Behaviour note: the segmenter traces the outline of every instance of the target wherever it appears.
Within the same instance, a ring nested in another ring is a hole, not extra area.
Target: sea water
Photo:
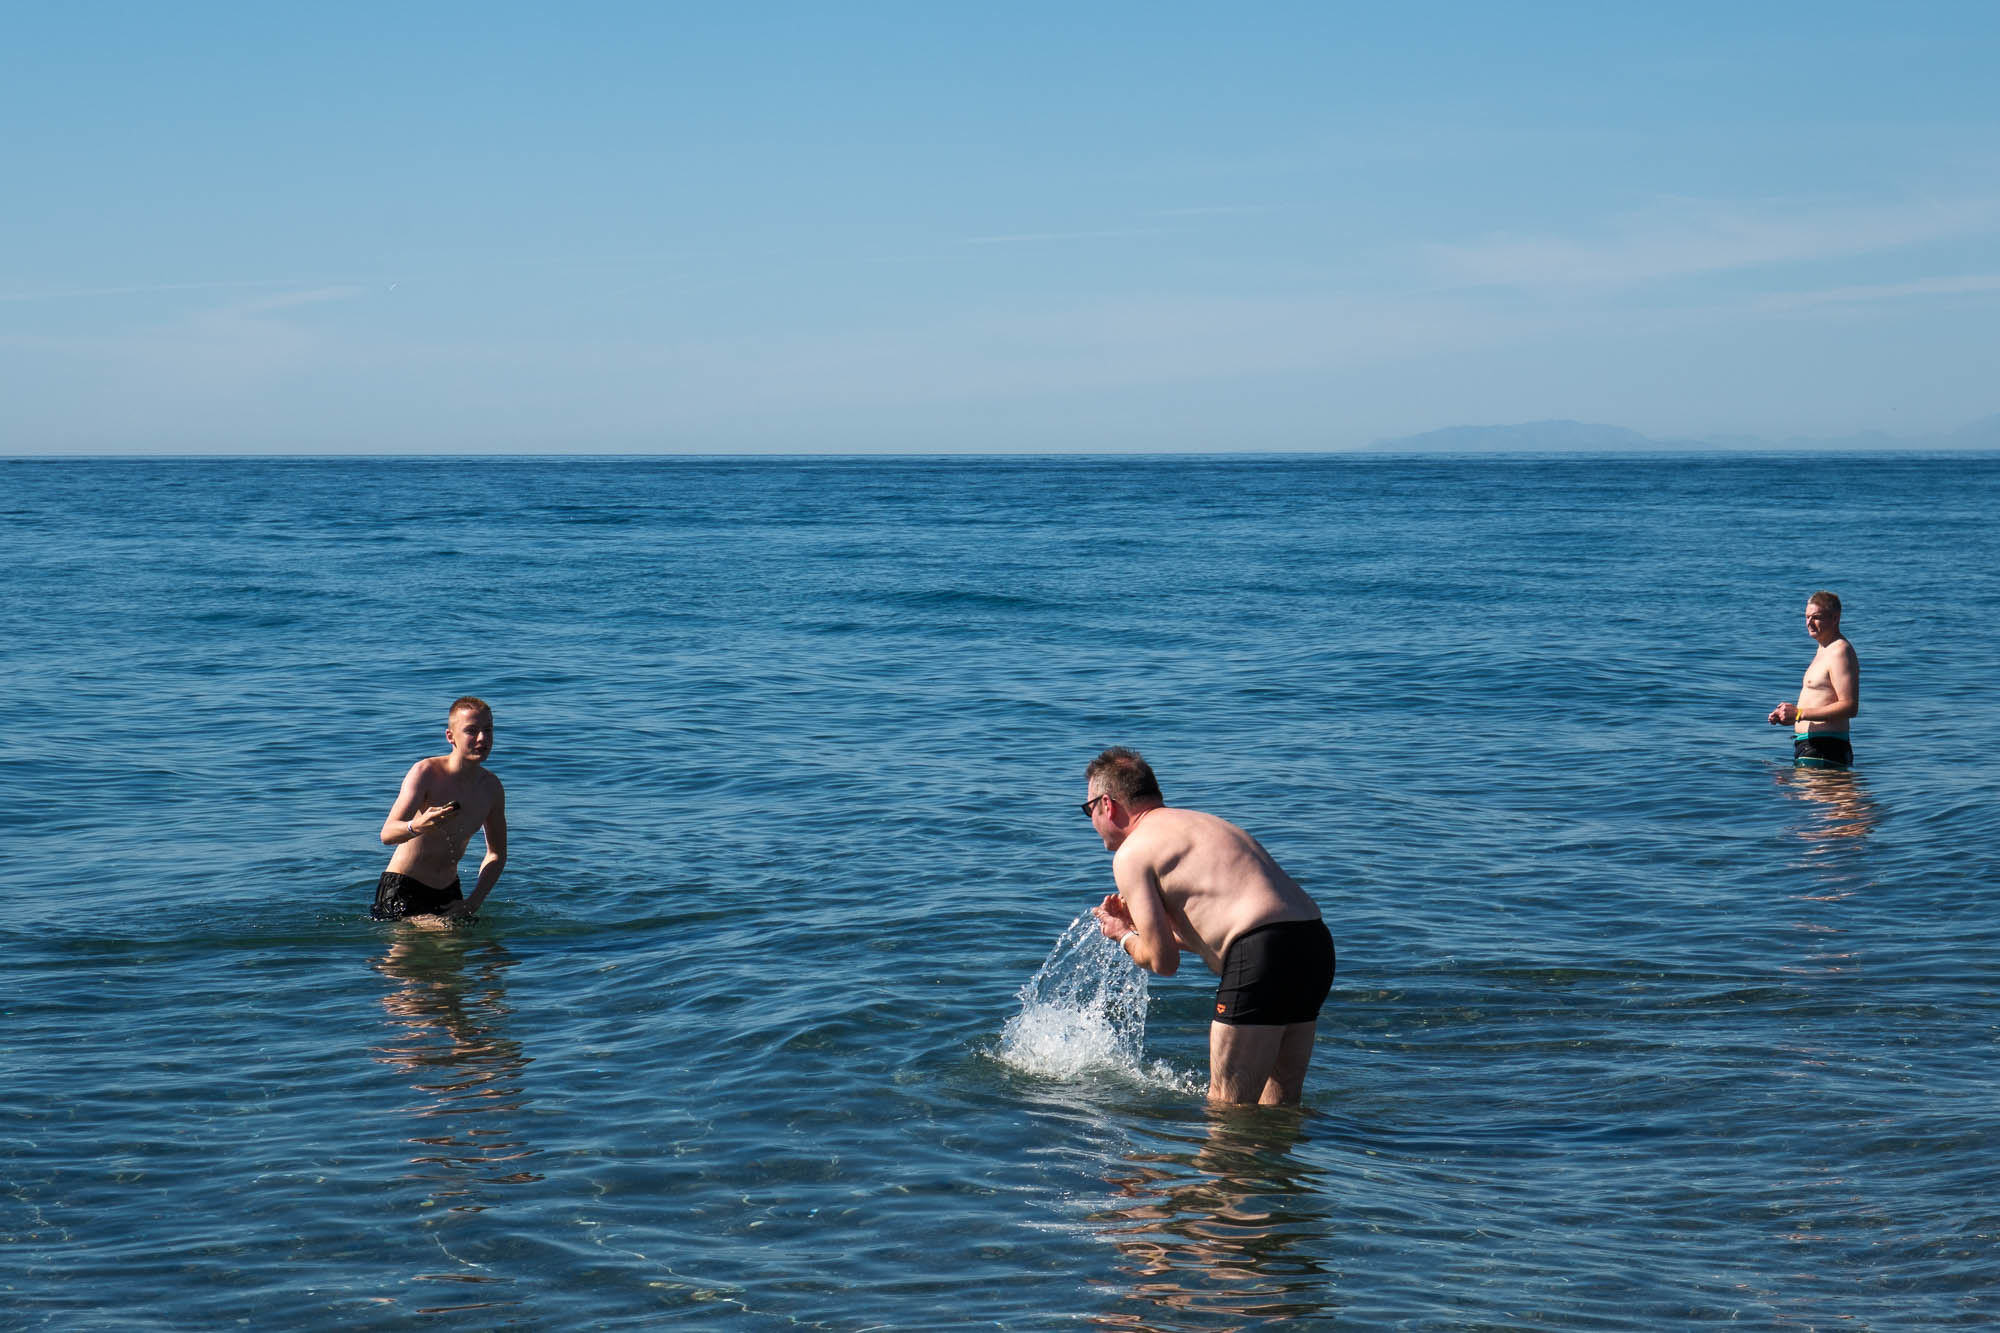
[[[2000,649],[2000,458],[1858,456],[0,461],[0,1327],[31,1329],[1658,1329],[1944,1329],[2000,1318],[1995,770],[1983,760]],[[1114,742],[1146,752],[1170,798],[1248,827],[1322,905],[1341,956],[1301,1109],[1210,1111],[1202,1101],[1212,981],[1191,957],[1175,978],[1144,980],[1091,944],[1087,909],[1110,888],[1109,858],[1078,809],[1088,758]],[[368,920],[385,813],[409,764],[442,749],[445,705],[467,691],[493,702],[510,833],[507,871],[476,924],[444,932]],[[1863,667],[1852,774],[1797,773],[1768,714],[1806,668],[1805,597],[1837,590]]]
[[[1146,1055],[1147,972],[1133,966],[1126,952],[1103,934],[1089,913],[1072,920],[1034,976],[1021,988],[1019,1012],[1006,1022],[997,1055],[1008,1066],[1045,1079],[1071,1080],[1110,1075],[1192,1091],[1198,1086],[1160,1061],[1148,1062]]]

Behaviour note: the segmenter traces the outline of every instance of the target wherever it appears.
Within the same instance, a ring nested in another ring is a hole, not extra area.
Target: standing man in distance
[[[1806,628],[1819,647],[1804,676],[1797,703],[1781,703],[1767,716],[1771,725],[1794,725],[1794,757],[1796,766],[1851,768],[1853,758],[1848,725],[1859,708],[1859,670],[1856,652],[1840,630],[1841,601],[1833,592],[1815,591],[1806,605]]]
[[[382,843],[396,848],[379,884],[371,915],[381,921],[417,916],[472,917],[505,869],[506,829],[503,786],[497,776],[483,768],[495,738],[491,708],[482,700],[468,695],[455,701],[448,712],[446,737],[452,747],[449,754],[421,759],[409,769],[379,836]],[[484,830],[485,849],[473,894],[467,899],[462,895],[457,867],[473,833]]]
[[[1098,755],[1086,768],[1088,798],[1081,807],[1113,856],[1115,891],[1093,910],[1100,929],[1141,966],[1164,977],[1176,974],[1181,949],[1194,951],[1220,979],[1210,1031],[1211,1075],[1208,1096],[1213,1103],[1297,1104],[1313,1048],[1318,1018],[1336,969],[1334,945],[1316,905],[1251,835],[1228,821],[1195,810],[1166,807],[1154,771],[1136,751],[1115,746]]]

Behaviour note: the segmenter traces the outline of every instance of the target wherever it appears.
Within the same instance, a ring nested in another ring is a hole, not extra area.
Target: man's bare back
[[[1114,880],[1120,884],[1150,878],[1167,909],[1179,944],[1200,955],[1211,971],[1220,973],[1222,956],[1236,938],[1257,927],[1278,922],[1316,920],[1321,915],[1315,904],[1254,838],[1238,826],[1216,816],[1189,809],[1159,806],[1141,814],[1114,854]]]

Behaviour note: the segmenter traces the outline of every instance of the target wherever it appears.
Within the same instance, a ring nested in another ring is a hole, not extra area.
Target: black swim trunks
[[[1281,922],[1255,928],[1233,939],[1222,960],[1221,977],[1216,996],[1214,1021],[1232,1025],[1281,1025],[1316,1020],[1331,987],[1336,965],[1334,944],[1323,920]]]
[[[1852,767],[1853,753],[1849,738],[1844,734],[1822,733],[1795,733],[1794,750],[1795,765],[1811,767]]]
[[[441,914],[450,904],[464,900],[458,879],[443,889],[434,888],[412,877],[395,872],[385,871],[380,878],[371,916],[374,920],[394,920],[416,915]]]

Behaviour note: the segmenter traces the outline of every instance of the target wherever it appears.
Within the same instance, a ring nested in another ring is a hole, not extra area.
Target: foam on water
[[[1182,1087],[1187,1081],[1158,1062],[1148,1067],[1143,1060],[1147,1004],[1147,972],[1134,966],[1118,945],[1104,936],[1088,912],[1071,921],[1037,974],[1020,989],[1021,1009],[1005,1026],[997,1055],[1005,1064],[1038,1077],[1066,1080],[1107,1072],[1144,1081]]]

